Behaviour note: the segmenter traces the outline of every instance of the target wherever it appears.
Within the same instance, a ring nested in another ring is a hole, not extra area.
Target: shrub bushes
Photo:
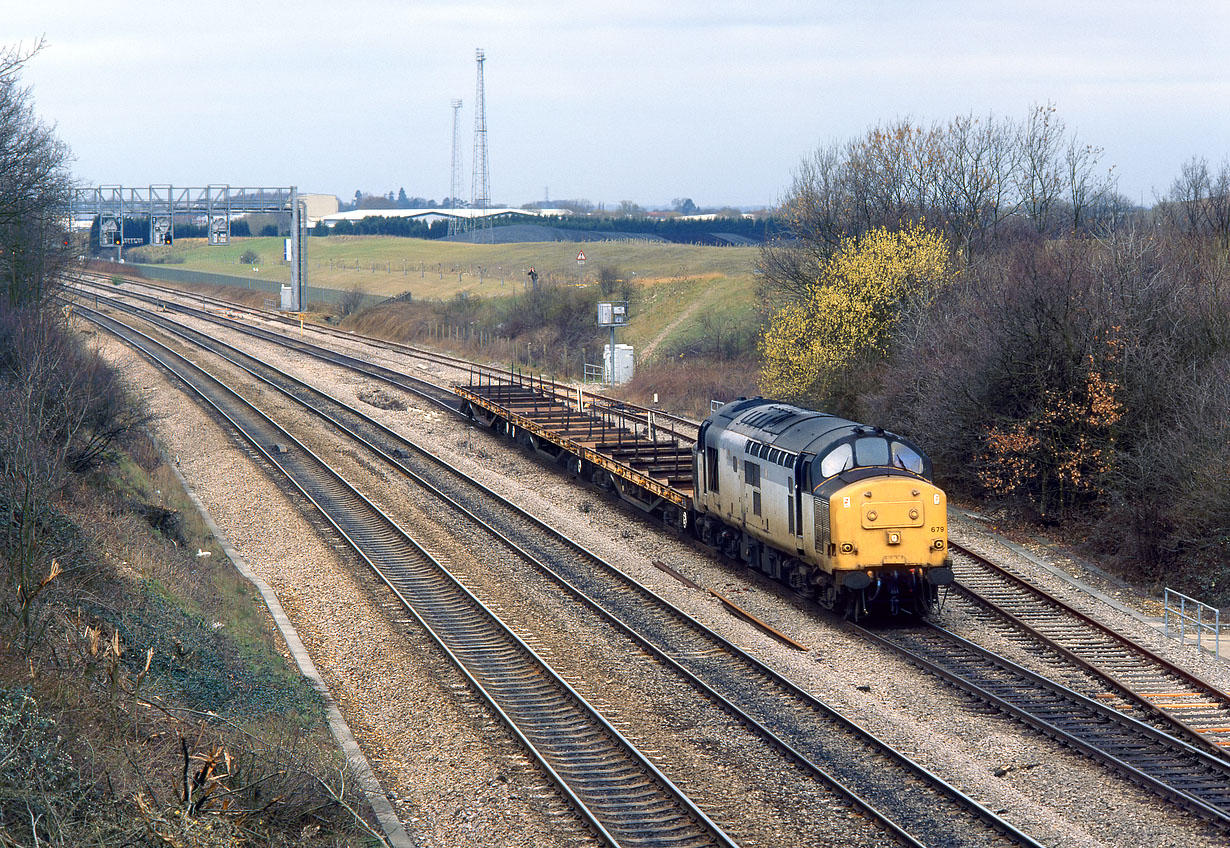
[[[881,390],[868,400],[875,420],[901,428],[927,445],[944,483],[956,491],[1006,502],[1044,521],[1077,521],[1101,549],[1131,559],[1146,578],[1187,586],[1208,595],[1225,583],[1230,540],[1230,488],[1223,470],[1230,466],[1230,451],[1225,436],[1230,420],[1230,293],[1223,266],[1200,263],[1167,241],[1125,230],[1109,239],[1025,243],[986,262],[938,298],[909,331],[897,334]]]

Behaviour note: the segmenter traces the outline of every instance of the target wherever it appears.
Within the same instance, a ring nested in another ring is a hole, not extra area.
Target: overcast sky
[[[686,195],[702,206],[771,204],[781,198],[800,159],[820,144],[859,135],[876,123],[908,115],[925,123],[973,111],[1022,118],[1032,105],[1051,101],[1080,138],[1103,148],[1125,196],[1146,203],[1167,190],[1183,162],[1196,154],[1218,163],[1230,153],[1230,2],[1051,0],[1013,3],[910,0],[627,0],[569,3],[544,0],[344,0],[160,2],[0,0],[0,44],[30,43],[44,34],[48,45],[24,71],[39,112],[73,149],[77,176],[89,184],[286,185],[343,196],[397,190],[439,200],[448,194],[453,97],[462,99],[463,198],[470,195],[476,78],[475,47],[486,50],[485,85],[492,201],[516,205],[545,198],[658,205]]]

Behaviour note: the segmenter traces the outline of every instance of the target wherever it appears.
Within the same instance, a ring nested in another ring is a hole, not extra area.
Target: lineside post
[[[307,299],[307,225],[306,202],[299,199],[296,187],[292,186],[290,192],[290,203],[292,216],[291,227],[291,277],[292,299],[291,310],[302,313],[306,309]]]

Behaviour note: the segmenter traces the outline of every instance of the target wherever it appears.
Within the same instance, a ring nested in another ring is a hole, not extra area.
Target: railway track
[[[1167,722],[1184,738],[1222,758],[1230,759],[1230,697],[1214,685],[1163,658],[1083,612],[1067,604],[1021,576],[968,549],[951,544],[958,592],[1010,622],[1013,626],[1073,664],[1109,682],[1115,692],[1095,694],[1106,701],[1121,698],[1149,714]]]
[[[1001,597],[987,598],[993,591],[971,591],[974,581],[958,567],[961,590],[1027,629],[1040,642],[1091,673],[1108,678],[1132,700],[1155,716],[1178,722],[1179,730],[1190,735],[1193,745],[1186,745],[1133,720],[1094,702],[1082,703],[1078,693],[1045,688],[1041,683],[1021,683],[1029,673],[1019,668],[1009,672],[1001,659],[986,655],[978,659],[935,661],[943,653],[935,645],[914,647],[915,664],[932,663],[937,673],[959,676],[970,682],[979,697],[996,697],[998,707],[1079,750],[1102,759],[1119,772],[1209,819],[1225,825],[1227,777],[1217,756],[1205,761],[1194,755],[1209,756],[1193,746],[1210,748],[1222,757],[1223,734],[1230,733],[1223,692],[1150,654],[1143,673],[1139,659],[1127,662],[1125,655],[1139,656],[1142,649],[1097,622],[1092,622],[1117,650],[1096,644],[1087,637],[1049,628],[1035,628],[1024,621],[1035,617],[1039,599],[1044,597],[1064,609],[1066,616],[1093,621],[1025,583],[1023,594],[1033,596],[1033,601],[1018,601],[1018,613]],[[1045,690],[1047,695],[1011,695],[1001,680],[970,681],[978,664],[995,666],[999,675],[1015,676],[1017,690]],[[1080,717],[1067,719],[1055,711],[1055,700],[1067,702],[1069,713]],[[977,556],[953,545],[956,558]],[[1078,731],[1098,724],[1098,731],[1082,736]],[[1179,715],[1194,716],[1204,723],[1181,720]],[[269,340],[284,343],[285,337],[274,333]],[[1005,583],[1024,582],[1011,573]],[[1117,699],[1116,695],[1099,693],[1098,698]],[[1143,691],[1131,684],[1144,680]],[[1108,674],[1107,661],[1118,673]],[[1162,667],[1161,675],[1147,672]],[[250,332],[246,324],[235,328]],[[1054,615],[1042,619],[1053,624]],[[986,571],[997,570],[989,562]]]
[[[239,331],[256,330],[252,325],[202,310],[196,310],[177,301],[181,298],[196,301],[236,314],[246,315],[253,319],[282,326],[291,332],[299,328],[298,322],[280,312],[257,309],[223,299],[194,294],[178,289],[162,286],[140,278],[129,278],[128,281],[177,300],[169,301],[162,298],[125,291],[124,295],[141,299],[153,305],[160,305],[179,311],[195,313],[210,320],[223,321]],[[361,335],[320,324],[309,324],[311,332],[351,344],[357,341],[426,362],[455,368],[459,374],[469,374],[479,367],[472,361],[429,349]],[[651,413],[658,426],[666,425],[678,428],[682,435],[695,438],[700,422],[626,401],[617,401],[595,392],[589,395],[605,403],[617,404],[631,416],[636,416],[647,428]],[[116,293],[109,276],[82,271],[73,277],[76,281]],[[481,370],[500,376],[511,376],[511,371],[489,366],[481,366]],[[334,351],[314,345],[303,351],[315,355],[314,350]],[[401,379],[415,379],[401,372],[391,371]],[[281,333],[272,333],[279,339],[294,339]],[[454,405],[452,411],[456,411],[456,396],[448,393]],[[372,375],[384,380],[383,373]]]
[[[408,534],[327,465],[275,423],[220,382],[163,344],[108,316],[81,307],[87,318],[127,342],[180,380],[227,421],[304,495],[386,584],[557,784],[575,809],[605,841],[613,845],[735,846],[732,840],[663,774]]]
[[[854,624],[869,641],[938,676],[1019,721],[1088,756],[1173,803],[1225,828],[1230,828],[1230,762],[1176,738],[1016,664],[931,622],[912,627],[899,627],[881,633]]]
[[[795,760],[799,766],[844,799],[844,803],[879,823],[903,845],[982,845],[991,839],[1026,845],[1036,844],[1003,820],[931,774],[616,569],[541,522],[377,422],[284,373],[206,335],[158,315],[142,315],[187,342],[209,348],[338,426],[470,521],[477,522],[654,655],[709,698]],[[927,785],[927,793],[900,793],[902,784],[916,786],[922,781]]]
[[[115,295],[134,298],[158,307],[210,322],[356,372],[409,392],[455,415],[459,415],[458,402],[455,393],[430,381],[404,373],[358,357],[223,316],[181,304],[170,304],[159,299],[129,292],[120,292],[103,288],[102,299],[123,309],[122,302]]]

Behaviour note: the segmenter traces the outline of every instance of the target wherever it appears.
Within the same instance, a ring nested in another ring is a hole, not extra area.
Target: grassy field
[[[529,268],[537,269],[541,281],[568,284],[596,280],[602,267],[613,269],[620,278],[638,282],[659,283],[691,278],[743,278],[750,282],[759,249],[744,247],[713,247],[650,242],[530,243],[479,245],[404,238],[369,236],[343,236],[308,239],[309,278],[313,286],[349,290],[357,285],[372,294],[394,295],[410,289],[418,297],[446,299],[461,290],[484,296],[505,296],[526,283]],[[203,239],[182,239],[172,248],[143,248],[142,254],[152,257],[172,256],[183,259],[182,267],[218,273],[252,275],[251,265],[241,265],[238,258],[249,249],[257,254],[260,277],[288,282],[289,266],[283,263],[283,241],[279,238],[235,238],[230,245],[209,247]],[[575,256],[583,249],[588,260],[580,269]]]
[[[596,283],[602,268],[607,268],[632,287],[630,324],[619,332],[619,342],[655,350],[710,330],[714,322],[727,324],[745,319],[752,311],[759,249],[746,247],[716,247],[649,242],[533,243],[479,245],[393,237],[343,236],[308,240],[309,279],[312,286],[349,290],[357,286],[368,294],[391,296],[410,290],[417,300],[446,300],[461,292],[486,298],[512,297],[524,290],[531,266],[540,273],[540,283],[592,286],[595,303],[603,298]],[[289,266],[283,262],[281,238],[242,238],[226,246],[209,247],[203,239],[182,239],[172,248],[146,248],[141,252],[150,257],[172,256],[184,259],[174,267],[289,282]],[[239,257],[249,249],[260,257],[256,266],[238,264]],[[588,259],[581,269],[575,259],[581,249]]]

